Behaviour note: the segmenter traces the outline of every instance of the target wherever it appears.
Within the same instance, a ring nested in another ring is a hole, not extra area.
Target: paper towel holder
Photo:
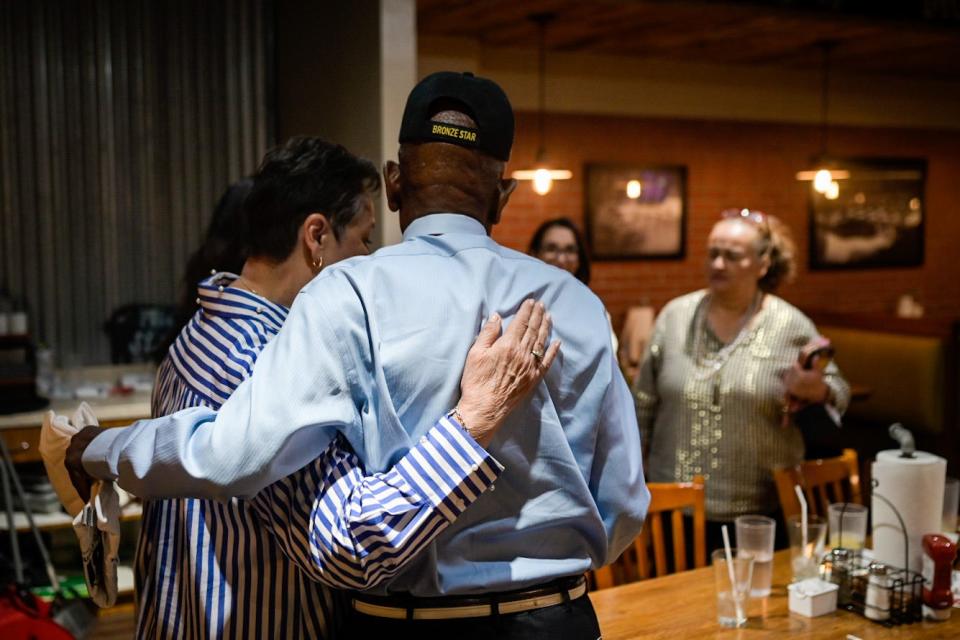
[[[903,519],[899,511],[890,500],[872,489],[871,496],[879,499],[885,503],[893,512],[899,522],[904,539],[904,564],[903,569],[909,572],[909,536]],[[873,478],[871,483],[874,490],[878,485],[877,480]]]
[[[911,432],[898,422],[891,424],[887,431],[890,437],[898,442],[900,446],[900,458],[914,458],[916,449],[914,437]]]

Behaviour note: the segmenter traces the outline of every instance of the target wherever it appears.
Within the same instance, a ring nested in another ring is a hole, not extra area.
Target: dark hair
[[[228,187],[220,198],[214,209],[202,243],[189,257],[181,280],[178,304],[175,311],[174,327],[155,352],[157,359],[162,359],[169,347],[198,308],[197,300],[197,284],[211,275],[212,270],[239,274],[247,257],[246,234],[243,212],[244,202],[253,185],[252,178],[242,178]]]
[[[585,242],[577,226],[568,218],[562,217],[549,220],[541,224],[532,236],[528,250],[529,255],[537,256],[541,250],[544,236],[548,230],[554,227],[562,227],[570,230],[573,234],[577,244],[579,264],[574,276],[585,285],[589,284],[591,274],[590,261]]]
[[[295,137],[267,153],[253,179],[253,187],[247,198],[245,207],[248,231],[247,243],[250,255],[280,261],[288,258],[296,243],[298,230],[308,215],[315,212],[324,214],[332,226],[334,237],[338,239],[362,208],[361,196],[366,193],[375,193],[380,187],[379,172],[370,161],[353,155],[342,146],[314,137]]]
[[[245,227],[242,216],[244,200],[250,192],[253,182],[250,178],[242,178],[228,187],[219,200],[213,212],[202,243],[188,259],[183,277],[179,313],[189,319],[196,309],[197,285],[200,281],[210,276],[212,271],[221,271],[239,274],[246,259],[247,251],[245,244]]]

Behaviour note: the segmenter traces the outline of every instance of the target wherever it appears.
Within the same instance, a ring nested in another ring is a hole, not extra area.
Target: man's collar
[[[477,235],[488,235],[482,223],[471,217],[462,214],[448,213],[433,213],[414,220],[403,233],[403,240],[406,241],[419,236],[453,233]]]

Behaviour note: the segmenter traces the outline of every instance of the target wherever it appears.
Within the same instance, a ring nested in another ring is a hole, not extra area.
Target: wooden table
[[[848,634],[867,640],[928,638],[933,639],[960,638],[960,610],[955,609],[950,620],[944,623],[923,622],[887,628],[854,613],[841,610],[816,618],[808,618],[789,612],[786,586],[791,578],[789,549],[775,555],[772,593],[770,597],[751,601],[748,607],[749,621],[744,629],[724,629],[717,624],[714,570],[708,567],[589,593],[598,616],[604,640],[651,639],[690,640],[704,638],[739,639],[783,638],[844,640]]]

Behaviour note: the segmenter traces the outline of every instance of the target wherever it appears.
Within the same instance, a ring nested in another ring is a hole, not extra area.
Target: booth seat
[[[958,322],[923,319],[902,319],[894,317],[807,311],[822,335],[830,338],[836,350],[835,360],[848,381],[862,390],[864,395],[852,402],[845,416],[842,429],[826,436],[817,433],[818,441],[808,442],[808,450],[815,455],[828,455],[848,447],[856,449],[865,472],[878,451],[897,446],[887,435],[887,426],[898,421],[913,432],[919,449],[934,452],[948,459],[950,474],[960,474],[960,419],[958,415],[958,398],[960,394],[957,371],[960,348]]]

